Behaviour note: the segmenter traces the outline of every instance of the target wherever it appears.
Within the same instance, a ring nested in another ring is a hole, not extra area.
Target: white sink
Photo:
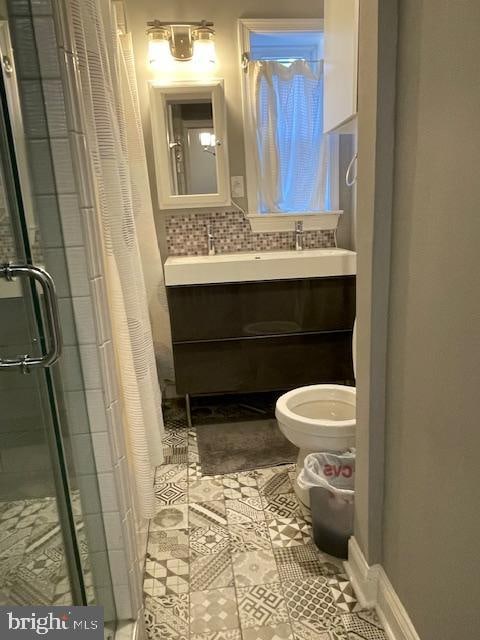
[[[345,249],[331,248],[329,249],[314,249],[298,251],[275,251],[271,252],[223,254],[212,256],[197,256],[169,257],[165,263],[165,280],[167,286],[254,281],[348,275],[356,275],[356,253]]]

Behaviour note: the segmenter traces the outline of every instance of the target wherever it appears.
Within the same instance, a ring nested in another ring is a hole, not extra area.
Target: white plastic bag
[[[314,453],[307,455],[304,461],[304,467],[297,479],[300,488],[308,490],[314,487],[321,487],[329,490],[336,498],[340,498],[348,502],[353,501],[354,495],[355,461],[355,450],[353,449],[342,454],[326,453]]]

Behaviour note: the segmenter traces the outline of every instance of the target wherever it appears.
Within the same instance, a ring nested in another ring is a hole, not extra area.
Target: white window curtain
[[[166,379],[172,376],[173,366],[171,356],[169,320],[159,252],[156,239],[143,138],[140,119],[130,36],[118,34],[110,0],[69,0],[68,5],[71,17],[72,32],[78,64],[80,84],[77,95],[84,118],[83,126],[94,185],[96,208],[103,234],[102,245],[114,344],[123,408],[123,414],[132,480],[135,484],[139,515],[148,519],[154,515],[155,499],[152,483],[154,467],[163,462],[162,434],[164,430],[159,386],[148,307],[149,301],[162,332],[155,337],[162,346],[160,366]],[[144,271],[149,274],[149,280],[144,280]],[[138,247],[141,240],[142,256]]]
[[[257,61],[249,64],[249,80],[250,114],[256,140],[256,152],[255,157],[258,180],[258,210],[262,213],[285,212],[318,212],[338,209],[338,136],[323,135],[323,62],[311,64],[302,60],[296,60],[289,66],[273,61]]]

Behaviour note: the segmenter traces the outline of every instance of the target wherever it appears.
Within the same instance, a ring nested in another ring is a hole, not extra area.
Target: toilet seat
[[[308,449],[312,451],[340,451],[354,446],[356,418],[355,414],[356,400],[356,388],[342,385],[321,384],[302,387],[293,390],[283,395],[277,400],[276,415],[279,426],[284,434],[290,441],[301,449]]]

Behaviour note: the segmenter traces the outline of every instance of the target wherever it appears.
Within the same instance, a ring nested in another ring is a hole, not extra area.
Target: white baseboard
[[[387,637],[391,640],[421,640],[413,625],[413,624],[381,565],[369,566],[356,540],[353,536],[349,542],[349,549],[348,560],[345,564],[345,568],[357,596],[359,603],[365,607],[374,607],[384,627]]]
[[[349,541],[348,556],[348,560],[345,564],[345,568],[357,596],[359,603],[363,606],[367,608],[375,607],[377,602],[378,584],[378,575],[379,565],[369,566],[355,538],[351,537]]]

